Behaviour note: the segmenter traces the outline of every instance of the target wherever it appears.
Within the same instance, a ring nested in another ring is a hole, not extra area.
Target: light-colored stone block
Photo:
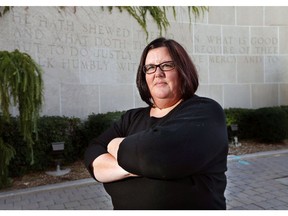
[[[194,53],[197,54],[209,54],[207,55],[214,54],[221,54],[222,52],[222,43],[221,30],[221,26],[213,25],[205,25],[195,24],[194,27]]]
[[[252,107],[254,108],[269,107],[273,106],[277,106],[279,105],[278,100],[279,96],[278,95],[278,84],[252,84]]]
[[[257,55],[266,55],[277,54],[279,53],[278,40],[279,42],[278,35],[278,31],[277,27],[263,27],[265,28],[259,27],[251,27],[251,37],[250,41],[251,47],[251,53]]]
[[[204,55],[192,55],[191,58],[195,66],[198,73],[199,79],[199,83],[202,84],[207,84],[209,82],[208,73],[209,67],[208,60],[209,62],[208,56]]]
[[[62,115],[69,116],[76,116],[81,118],[85,118],[89,115],[87,114],[95,113],[99,113],[100,111],[99,86],[97,85],[86,85],[66,84],[62,84],[61,87],[60,103],[61,107],[61,111]]]
[[[288,7],[286,6],[279,6],[275,7],[271,6],[269,7],[265,7],[265,24],[269,26],[273,26],[280,25],[278,26],[288,25],[288,15],[287,10],[288,12]]]
[[[288,35],[288,27],[279,27],[279,54],[286,54],[287,56],[288,52],[288,45],[287,41]]]
[[[61,106],[59,105],[61,96],[61,84],[49,84],[45,83],[44,90],[43,95],[44,93],[44,99],[45,97],[42,113],[46,115],[51,115],[51,116],[55,115],[58,116],[56,115],[62,116],[60,115],[65,115],[61,110]]]
[[[265,59],[265,82],[270,83],[287,83],[288,81],[288,56],[266,56]]]
[[[209,82],[210,84],[214,84],[218,83],[219,84],[232,83],[236,83],[236,58],[235,56],[217,55],[210,55],[209,58]]]
[[[251,98],[250,91],[251,93],[250,85],[248,84],[244,84],[242,85],[224,85],[224,107],[227,108],[235,107],[238,108],[252,108],[251,102]]]
[[[134,106],[134,100],[133,85],[100,85],[100,112],[103,113],[110,111],[121,111],[133,108]]]
[[[282,105],[286,105],[287,107],[288,103],[288,84],[279,84],[279,103]]]
[[[137,86],[136,88],[136,84],[133,88],[134,98],[134,107],[146,107],[149,105],[147,104],[141,99]]]
[[[221,85],[211,85],[201,84],[203,85],[199,85],[198,90],[197,88],[196,95],[197,95],[214,99],[216,101],[223,107],[224,107],[223,89],[223,86]]]
[[[200,10],[200,13],[198,17],[193,14],[192,11],[192,7],[188,8],[189,7],[184,7],[176,6],[175,8],[174,6],[176,13],[176,19],[174,16],[172,8],[168,7],[167,13],[169,22],[171,23],[175,22],[176,23],[205,23],[207,24],[208,19],[208,15],[207,11],[204,11]],[[190,16],[189,13],[189,9],[190,11]]]
[[[264,60],[263,56],[238,56],[237,59],[237,82],[240,83],[263,83],[264,81]]]
[[[254,6],[239,6],[241,7],[236,7],[236,23],[237,25],[254,26],[263,26],[264,20],[264,7]]]
[[[235,7],[233,6],[212,6],[214,7],[209,7],[208,22],[210,24],[215,24],[230,25],[234,25],[235,23]]]
[[[249,46],[249,29],[248,27],[228,26],[223,26],[222,30],[223,34],[222,36],[223,44],[223,54],[228,54],[226,55],[233,54],[238,54],[245,55],[249,54],[250,49]]]
[[[170,35],[170,38],[175,40],[181,44],[186,50],[187,52],[192,53],[193,51],[193,24],[185,23],[171,23],[169,28],[168,29],[166,34]],[[181,34],[178,33],[181,32]]]

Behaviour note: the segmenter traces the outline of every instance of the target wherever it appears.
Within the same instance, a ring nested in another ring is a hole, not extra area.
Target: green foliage
[[[110,126],[116,121],[120,119],[121,115],[125,113],[124,112],[118,111],[116,112],[110,112],[103,114],[93,114],[89,115],[87,120],[84,124],[84,128],[86,140],[88,142],[92,139],[98,136],[105,130]]]
[[[11,184],[10,178],[8,178],[8,167],[10,160],[14,157],[15,153],[15,151],[12,146],[11,146],[3,141],[1,137],[0,138],[0,189]]]
[[[10,10],[11,6],[0,6],[0,17],[1,17]]]
[[[288,127],[288,117],[286,112],[279,107],[275,107],[271,108],[267,107],[269,108],[263,108],[255,110],[253,117],[254,117],[255,129],[254,127],[255,137],[256,139],[262,142],[279,142],[283,140],[287,137]]]
[[[162,36],[163,30],[166,31],[170,24],[167,18],[167,13],[166,15],[167,10],[171,9],[173,13],[175,20],[176,18],[176,13],[175,6],[171,7],[163,6],[162,7],[158,6],[116,6],[119,10],[120,12],[127,11],[138,23],[146,34],[146,39],[148,39],[149,34],[147,28],[147,14],[151,15],[152,19],[156,24],[160,32],[160,36],[161,34]],[[202,6],[190,6],[189,5],[188,10],[190,21],[191,23],[192,16],[190,15],[194,14],[195,17],[199,17],[201,13],[204,14],[206,10],[207,11],[208,11],[208,7]],[[113,9],[113,6],[109,6],[108,8],[111,13]]]
[[[82,122],[79,118],[75,118],[55,116],[44,116],[39,118],[38,123],[38,141],[34,135],[35,142],[34,149],[34,157],[35,163],[31,165],[29,159],[30,152],[20,132],[20,127],[18,117],[11,117],[9,123],[2,124],[4,125],[0,132],[1,138],[12,148],[16,150],[16,153],[8,166],[7,162],[2,168],[6,170],[6,179],[8,182],[8,177],[14,177],[21,176],[30,171],[39,171],[46,170],[50,167],[55,165],[54,163],[53,152],[51,144],[52,142],[63,141],[65,142],[65,147],[63,155],[63,163],[67,164],[83,158],[84,152],[88,145],[89,141],[99,135],[121,117],[124,112],[109,112],[105,114],[91,114],[86,121]],[[3,118],[0,114],[0,119]],[[4,158],[1,154],[1,159]]]
[[[43,91],[42,70],[38,64],[26,53],[16,50],[12,52],[4,51],[0,51],[0,103],[4,121],[9,121],[9,108],[11,105],[18,106],[20,125],[20,130],[23,135],[23,137],[31,151],[31,160],[33,163],[33,155],[32,146],[33,142],[32,135],[36,132],[37,126],[37,121],[42,104],[43,97],[42,95]]]
[[[36,171],[47,170],[47,168],[54,165],[53,152],[51,142],[64,141],[65,143],[65,147],[63,155],[63,163],[69,163],[75,161],[81,158],[87,145],[83,142],[82,127],[82,121],[78,118],[73,118],[54,116],[44,116],[38,119],[38,140],[34,136],[35,141],[34,150],[34,157],[35,163],[31,165],[29,162],[29,152],[26,147],[26,143],[21,138],[21,134],[18,132],[19,126],[15,117],[11,118],[11,124],[7,124],[5,128],[6,132],[5,138],[15,149],[17,153],[9,165],[9,175],[12,177],[21,176],[29,171]]]
[[[4,51],[0,51],[0,109],[1,113],[0,124],[0,149],[1,147],[0,174],[1,184],[8,183],[7,172],[7,166],[15,154],[15,146],[13,146],[6,140],[5,133],[8,134],[3,129],[5,124],[11,122],[11,117],[9,111],[10,105],[18,106],[19,114],[19,130],[25,143],[26,149],[29,149],[31,163],[33,163],[33,150],[32,146],[34,142],[32,135],[37,133],[37,122],[42,104],[43,97],[42,94],[43,90],[42,71],[35,61],[26,53],[22,53],[17,50],[12,52]],[[2,13],[8,12],[6,7],[5,7]]]
[[[282,141],[288,137],[288,111],[287,107],[266,107],[268,108],[252,109],[247,109],[235,108],[225,109],[226,121],[228,128],[228,133],[231,134],[230,125],[235,123],[238,124],[238,135],[240,139],[251,139],[262,142],[267,143],[274,143]]]

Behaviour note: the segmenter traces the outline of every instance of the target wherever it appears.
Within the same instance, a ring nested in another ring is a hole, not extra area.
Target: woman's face
[[[156,72],[151,74],[146,74],[146,81],[151,95],[156,106],[164,101],[165,101],[166,106],[173,105],[181,99],[180,81],[179,74],[176,68],[168,71],[163,71],[157,66]],[[159,47],[149,51],[146,58],[145,65],[152,64],[157,65],[169,61],[173,61],[166,47]]]

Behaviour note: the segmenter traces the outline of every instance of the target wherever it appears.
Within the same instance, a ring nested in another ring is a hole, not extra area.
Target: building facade
[[[84,118],[93,113],[104,113],[110,111],[120,111],[141,106],[147,106],[140,99],[135,82],[137,69],[142,51],[147,43],[159,36],[159,31],[155,23],[148,18],[148,38],[137,22],[126,11],[120,12],[115,8],[111,14],[107,9],[99,7],[66,7],[62,9],[55,7],[14,7],[0,19],[0,50],[12,51],[18,49],[31,55],[37,63],[41,65],[44,71],[44,103],[42,115],[60,115]],[[215,99],[224,108],[236,107],[245,108],[256,108],[272,106],[288,105],[288,7],[256,7],[250,6],[244,7],[221,6],[217,7],[209,7],[209,11],[197,18],[193,17],[191,22],[186,7],[176,7],[176,20],[168,8],[169,25],[167,32],[163,32],[163,36],[174,39],[182,44],[190,55],[198,70],[200,81],[200,85],[197,94]],[[18,109],[13,109],[15,115]]]

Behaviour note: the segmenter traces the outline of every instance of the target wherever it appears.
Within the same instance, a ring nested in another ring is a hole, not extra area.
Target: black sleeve
[[[98,137],[93,139],[89,144],[89,145],[84,154],[84,161],[85,165],[89,172],[92,177],[95,178],[93,173],[92,162],[99,156],[105,153],[108,153],[107,148],[107,146],[111,140],[117,137],[124,137],[123,130],[123,125],[125,121],[125,114],[124,114],[119,121],[114,123],[114,124]]]
[[[227,148],[228,143],[224,112],[220,105],[214,101],[208,99],[203,101],[193,102],[187,101],[183,108],[174,113],[173,118],[154,128],[140,132],[125,138],[121,144],[118,153],[118,163],[126,170],[132,173],[148,177],[155,178],[169,179],[185,177],[202,171],[210,162],[210,165],[220,152]]]
[[[93,139],[89,144],[89,145],[84,154],[84,163],[92,177],[95,178],[93,173],[92,162],[99,156],[105,153],[108,153],[107,148],[108,145],[111,140],[117,137],[126,137],[130,127],[131,127],[131,123],[133,123],[135,119],[139,115],[143,112],[144,108],[136,108],[138,109],[133,109],[129,110],[122,115],[119,121],[116,122],[109,128],[96,138]]]

